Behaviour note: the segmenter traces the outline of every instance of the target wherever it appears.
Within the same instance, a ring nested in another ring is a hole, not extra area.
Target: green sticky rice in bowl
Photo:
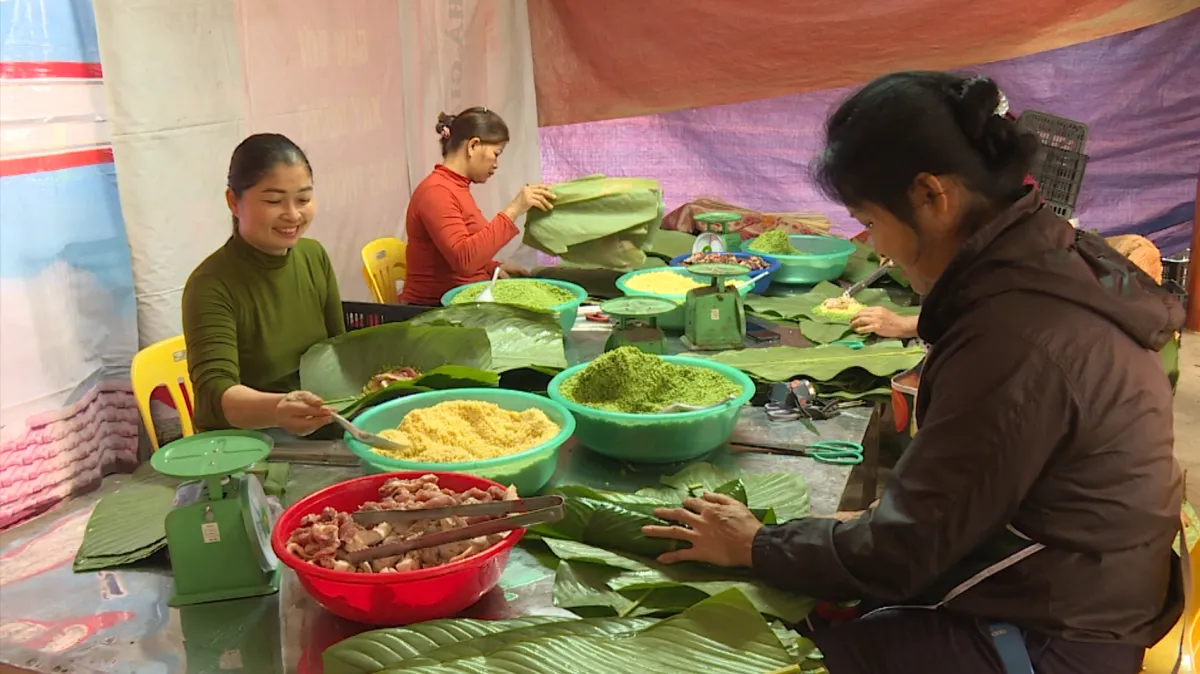
[[[548,396],[571,411],[577,422],[576,437],[581,444],[600,454],[635,463],[667,463],[691,460],[707,454],[724,444],[733,433],[741,409],[752,397],[756,388],[748,376],[736,369],[720,363],[697,358],[646,354],[632,347],[623,347],[607,353],[589,363],[574,366],[557,375],[548,386]],[[716,405],[707,409],[670,413],[657,411],[674,402],[696,405]]]
[[[496,282],[492,293],[494,302],[518,306],[530,310],[557,313],[565,337],[573,328],[581,305],[588,297],[586,290],[573,283],[551,279],[504,279]],[[443,305],[475,303],[491,281],[482,281],[457,287],[445,293],[440,300]]]

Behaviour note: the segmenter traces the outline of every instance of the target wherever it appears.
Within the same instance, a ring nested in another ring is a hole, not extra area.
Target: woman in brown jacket
[[[744,505],[715,494],[657,514],[681,526],[647,526],[647,535],[679,539],[692,545],[662,558],[664,562],[691,560],[752,568],[763,580],[826,601],[859,600],[876,610],[848,623],[812,633],[831,674],[901,672],[1083,674],[1136,674],[1145,648],[1166,634],[1182,612],[1179,565],[1170,548],[1180,528],[1181,473],[1173,457],[1172,394],[1157,353],[1183,321],[1181,306],[1095,234],[1079,233],[1043,205],[1037,189],[1023,184],[1038,143],[997,112],[999,93],[991,79],[932,72],[907,72],[881,77],[852,96],[827,121],[827,147],[816,172],[821,185],[869,229],[877,252],[901,265],[916,290],[926,295],[917,330],[933,347],[924,369],[917,403],[918,433],[891,475],[878,506],[854,519],[812,518],[763,527]]]

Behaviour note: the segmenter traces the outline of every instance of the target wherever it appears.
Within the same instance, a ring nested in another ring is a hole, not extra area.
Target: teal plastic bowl
[[[789,235],[789,240],[794,247],[807,253],[803,255],[791,255],[769,254],[781,263],[780,269],[771,276],[773,283],[796,285],[812,285],[824,281],[831,281],[841,276],[844,271],[850,257],[856,250],[855,244],[847,240],[830,236],[808,235]],[[762,255],[750,249],[756,239],[749,239],[742,244],[742,251]]]
[[[569,282],[552,279],[517,278],[519,279],[506,279],[505,282],[538,282],[556,286],[568,290],[574,295],[575,299],[548,309],[557,313],[565,337],[574,327],[580,306],[588,297],[586,290],[580,286]],[[454,297],[468,288],[489,284],[490,280],[463,285],[448,291],[441,298],[442,306],[450,306]]]
[[[666,362],[715,370],[742,387],[742,393],[735,400],[710,409],[670,414],[637,414],[613,412],[589,407],[567,400],[560,392],[561,384],[587,366],[582,364],[566,369],[553,378],[548,387],[548,394],[551,400],[569,410],[576,418],[576,438],[583,445],[600,454],[632,463],[661,464],[688,461],[704,456],[723,445],[733,434],[741,408],[752,399],[756,387],[748,376],[736,368],[703,359],[677,356],[663,356]]]
[[[657,324],[662,330],[678,333],[682,333],[684,329],[685,317],[683,306],[687,294],[664,294],[641,291],[629,288],[628,282],[636,276],[649,273],[662,272],[670,272],[694,279],[703,283],[711,283],[711,277],[698,276],[681,267],[659,267],[638,270],[627,273],[617,279],[616,286],[624,295],[635,297],[651,297],[669,300],[677,304],[679,308],[657,318]],[[739,289],[739,293],[744,299],[755,286],[745,285]],[[742,277],[738,277],[734,280],[747,280]]]
[[[560,432],[549,441],[513,455],[477,461],[449,463],[427,463],[393,459],[377,453],[369,447],[346,434],[345,441],[350,450],[359,458],[368,472],[375,473],[406,471],[465,473],[489,479],[504,485],[515,485],[519,494],[532,494],[541,490],[550,480],[556,469],[560,448],[576,430],[575,417],[561,404],[541,396],[520,391],[486,388],[476,388],[426,392],[392,400],[375,407],[356,417],[354,424],[365,431],[376,433],[397,427],[409,411],[429,407],[445,401],[464,400],[491,402],[506,410],[521,412],[531,408],[539,408],[560,428]]]

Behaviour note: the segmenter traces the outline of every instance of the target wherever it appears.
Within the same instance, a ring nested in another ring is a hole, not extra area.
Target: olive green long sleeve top
[[[302,355],[314,344],[346,332],[337,282],[327,253],[318,241],[303,238],[285,255],[272,255],[255,249],[236,234],[197,267],[187,281],[182,300],[184,337],[186,342],[189,373],[195,391],[194,422],[198,431],[231,428],[220,405],[223,394],[238,383],[262,392],[285,393],[300,388],[299,366]]]

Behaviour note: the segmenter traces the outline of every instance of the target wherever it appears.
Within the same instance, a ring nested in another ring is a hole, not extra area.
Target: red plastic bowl
[[[415,479],[429,472],[397,472],[369,475],[335,484],[308,496],[289,507],[278,519],[271,536],[272,548],[281,561],[295,571],[302,586],[318,603],[331,612],[346,619],[376,626],[395,626],[454,616],[476,602],[497,584],[508,560],[511,548],[523,537],[524,529],[513,530],[495,545],[474,556],[443,566],[406,572],[379,574],[364,574],[330,570],[305,562],[286,550],[287,540],[305,515],[319,513],[327,506],[345,512],[354,512],[365,502],[379,499],[378,488],[390,478]],[[461,492],[472,488],[505,487],[493,481],[470,475],[454,473],[434,473],[441,487]]]

